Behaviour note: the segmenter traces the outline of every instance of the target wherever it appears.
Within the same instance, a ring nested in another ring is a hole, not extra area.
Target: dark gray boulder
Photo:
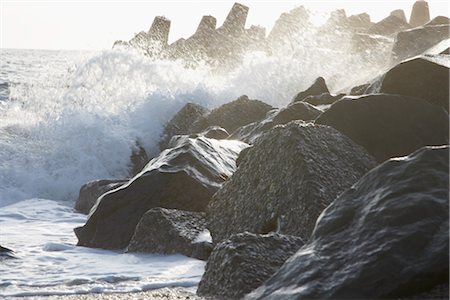
[[[443,41],[449,38],[450,28],[450,24],[446,23],[440,24],[442,22],[438,16],[430,23],[424,26],[399,32],[396,37],[392,47],[391,64],[394,64],[409,58],[428,53],[428,49],[429,49]]]
[[[126,184],[101,196],[92,209],[89,217],[85,225],[74,230],[79,240],[78,245],[90,247],[113,249],[123,249],[128,245],[137,224],[141,218],[149,209],[157,207],[169,208],[192,211],[203,211],[212,196],[227,178],[231,176],[235,169],[235,161],[240,151],[249,145],[238,141],[208,139],[203,137],[193,139],[187,138],[176,147],[163,151],[159,156],[151,160],[141,173]]]
[[[368,173],[351,188],[341,195],[321,214],[310,240],[280,268],[278,272],[250,295],[246,299],[393,299],[404,298],[428,291],[439,285],[448,285],[449,275],[449,180],[448,147],[423,148],[407,157],[391,159]]]
[[[192,125],[198,120],[209,113],[209,110],[197,104],[193,103],[187,103],[181,110],[177,112],[173,118],[167,123],[164,125],[164,129],[163,134],[161,140],[159,144],[161,150],[168,148],[169,142],[173,136],[178,135],[184,135],[192,133]]]
[[[295,102],[290,104],[286,108],[276,109],[268,112],[265,119],[241,127],[234,132],[230,137],[230,139],[236,139],[251,144],[253,144],[258,137],[268,130],[279,124],[286,124],[291,121],[296,120],[311,121],[316,119],[323,112],[307,102]]]
[[[429,103],[421,99],[398,95],[378,94],[358,97],[346,97],[332,105],[329,109],[316,119],[316,123],[332,126],[363,147],[380,162],[393,157],[407,155],[424,146],[431,145],[441,145],[448,144],[449,129],[449,117],[443,108]]]
[[[132,151],[132,153],[130,157],[130,162],[129,173],[131,177],[133,177],[138,174],[149,161],[148,155],[147,154],[144,148],[137,143],[135,147]]]
[[[362,95],[366,93],[367,88],[369,88],[370,84],[371,83],[367,83],[365,84],[359,85],[352,88],[349,94],[349,95],[354,96],[358,96]]]
[[[329,93],[329,91],[324,78],[322,77],[318,77],[312,85],[307,89],[297,94],[292,101],[292,102],[296,102],[301,101],[310,96],[320,95],[324,93]]]
[[[98,198],[105,193],[118,187],[128,182],[128,179],[119,180],[109,179],[104,179],[102,180],[97,180],[87,183],[80,188],[79,195],[76,201],[75,206],[75,210],[84,214],[89,214],[90,210],[95,204]]]
[[[317,218],[324,208],[330,203],[343,191],[349,187],[376,164],[373,158],[361,147],[353,143],[350,139],[331,127],[315,125],[294,120],[286,125],[278,125],[257,139],[253,147],[245,150],[239,158],[239,167],[235,173],[213,197],[207,209],[208,227],[215,243],[227,238],[233,234],[246,231],[263,234],[275,231],[284,234],[298,236],[306,240],[309,238]]]
[[[203,296],[219,297],[225,299],[239,299],[259,286],[276,272],[288,258],[298,251],[304,243],[300,238],[296,237],[273,233],[265,235],[254,234],[246,232],[235,235],[215,246],[206,266],[204,274],[198,286],[197,294]]]
[[[191,257],[203,260],[207,260],[211,252],[213,247],[209,233],[206,227],[206,219],[204,213],[161,208],[153,208],[144,214],[136,227],[132,238],[127,248],[127,252],[140,252],[170,254],[182,254]]]
[[[386,73],[382,79],[380,89],[380,93],[397,94],[421,98],[433,104],[435,104],[443,108],[447,111],[449,110],[449,76],[450,60],[439,54],[434,56],[424,56],[405,61],[392,68]]]
[[[225,104],[211,111],[211,113],[195,122],[192,127],[191,133],[200,133],[210,126],[219,126],[223,128],[228,132],[232,132],[240,127],[256,121],[261,120],[272,107],[262,101],[249,99],[245,94],[236,100]]]
[[[430,20],[430,16],[428,4],[426,1],[420,0],[414,3],[411,13],[410,20],[409,24],[413,27],[416,27],[421,26],[429,22]]]

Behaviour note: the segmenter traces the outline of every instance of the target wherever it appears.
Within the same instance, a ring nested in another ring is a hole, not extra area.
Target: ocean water
[[[13,249],[17,258],[0,261],[0,297],[106,292],[139,291],[168,286],[197,286],[204,269],[204,262],[179,255],[130,254],[75,246],[77,241],[72,229],[85,223],[87,217],[72,210],[81,185],[95,179],[128,177],[129,157],[137,142],[145,147],[150,156],[158,154],[157,147],[163,126],[186,102],[193,102],[213,108],[245,94],[278,107],[286,105],[296,93],[306,88],[319,76],[325,76],[332,92],[363,83],[383,70],[384,59],[376,60],[367,53],[358,55],[348,53],[342,48],[338,60],[335,43],[331,51],[311,42],[272,56],[257,52],[247,54],[240,66],[224,73],[202,65],[195,69],[187,68],[180,62],[152,60],[137,53],[116,50],[93,52],[30,50],[0,50],[0,245]]]

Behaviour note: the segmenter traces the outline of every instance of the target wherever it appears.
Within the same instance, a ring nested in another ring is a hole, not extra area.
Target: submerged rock
[[[345,94],[339,94],[335,95],[328,93],[324,93],[319,95],[309,96],[301,101],[309,103],[315,106],[324,105],[328,105],[333,103],[345,96]]]
[[[261,121],[252,123],[237,129],[230,137],[230,139],[236,139],[251,144],[253,144],[257,138],[270,129],[279,124],[286,124],[291,121],[296,120],[311,121],[316,119],[323,112],[306,102],[295,102],[290,104],[286,107],[281,109],[274,109],[267,114],[266,118]]]
[[[254,234],[246,232],[231,236],[229,239],[222,242],[215,247],[207,263],[204,274],[199,284],[197,292],[198,295],[224,298],[225,299],[239,299],[259,286],[277,271],[286,260],[300,249],[304,243],[300,238],[296,237],[278,234],[274,233],[265,235]]]
[[[312,85],[307,89],[297,94],[292,101],[292,102],[296,102],[301,101],[310,96],[320,95],[324,93],[329,93],[329,91],[324,78],[322,77],[318,77]]]
[[[263,234],[275,231],[284,234],[299,236],[307,241],[318,216],[326,206],[334,200],[336,196],[350,186],[375,165],[375,161],[364,149],[336,130],[327,126],[320,126],[294,121],[284,125],[280,125],[270,130],[258,139],[252,148],[246,149],[239,158],[239,167],[232,177],[213,197],[207,209],[208,226],[214,242],[219,242],[235,233],[246,231]]]
[[[105,193],[114,189],[128,182],[128,179],[118,180],[113,180],[106,179],[102,180],[97,180],[89,182],[82,186],[79,192],[79,195],[77,199],[74,207],[77,211],[85,214],[89,214],[90,210],[95,204],[98,198]]]
[[[431,290],[436,286],[448,285],[449,275],[449,178],[448,147],[422,149],[405,158],[398,158],[390,160],[369,172],[351,188],[341,195],[321,214],[310,240],[282,266],[280,270],[259,288],[248,296],[247,299],[391,299],[404,298]]]
[[[168,254],[181,254],[198,259],[207,260],[213,248],[206,226],[206,219],[204,213],[197,212],[183,211],[174,209],[154,208],[144,214],[136,227],[135,231],[127,248],[127,252],[142,252]]]
[[[211,111],[211,113],[194,123],[192,129],[192,133],[198,133],[204,130],[210,126],[219,126],[223,128],[228,132],[232,132],[242,126],[262,119],[272,107],[264,102],[257,100],[252,100],[244,95],[233,101],[225,104]]]
[[[435,104],[449,111],[449,75],[450,61],[440,55],[434,56],[424,56],[415,58],[401,63],[389,70],[382,79],[380,90],[381,93],[397,94],[421,98],[433,104]]]
[[[77,245],[110,249],[123,249],[128,245],[137,224],[146,211],[152,208],[159,207],[193,211],[203,211],[212,196],[227,178],[231,176],[235,169],[235,161],[240,151],[249,145],[238,141],[208,139],[203,137],[193,139],[187,138],[176,147],[163,151],[159,156],[150,161],[141,173],[126,184],[101,196],[92,210],[85,225],[74,230],[79,240]]]
[[[172,137],[176,135],[186,135],[192,133],[192,125],[198,120],[209,113],[209,110],[197,104],[193,103],[187,103],[181,110],[177,112],[173,118],[167,123],[164,125],[164,129],[163,134],[161,140],[159,144],[161,150],[168,148],[168,145]]]
[[[424,146],[431,145],[441,145],[448,144],[449,126],[449,118],[447,113],[440,107],[431,104],[421,99],[398,95],[380,94],[376,95],[367,95],[359,97],[345,97],[331,106],[327,111],[317,118],[316,123],[332,126],[363,147],[380,162],[393,157],[407,155]]]
[[[4,247],[0,245],[0,261],[4,259],[13,258],[15,258],[14,253],[14,251],[8,248]]]

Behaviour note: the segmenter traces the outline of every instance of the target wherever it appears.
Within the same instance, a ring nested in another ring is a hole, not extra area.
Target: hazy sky
[[[207,1],[107,1],[31,0],[0,0],[0,47],[5,48],[66,49],[109,49],[115,40],[130,40],[134,34],[142,30],[148,31],[155,15],[164,15],[172,21],[171,25],[170,42],[182,37],[188,37],[194,32],[200,20],[203,15],[212,15],[216,17],[220,26],[235,0]],[[368,12],[371,16],[373,21],[378,21],[388,15],[390,11],[399,8],[404,9],[408,19],[414,1],[309,1],[259,1],[243,0],[238,2],[251,7],[247,21],[247,27],[254,24],[266,27],[268,32],[281,13],[289,10],[296,6],[303,5],[321,14],[337,8],[345,8],[348,15],[364,12]],[[450,16],[448,1],[440,0],[429,0],[430,12],[432,18],[438,15]]]

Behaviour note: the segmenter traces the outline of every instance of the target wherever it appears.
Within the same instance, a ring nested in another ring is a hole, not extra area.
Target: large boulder
[[[97,180],[89,182],[85,184],[80,188],[79,195],[76,201],[75,206],[75,210],[81,213],[85,214],[89,214],[90,210],[95,204],[98,198],[105,193],[114,189],[124,184],[129,181],[126,179],[121,180],[107,179]]]
[[[240,127],[264,118],[267,112],[273,108],[269,105],[259,100],[253,100],[244,95],[233,101],[225,104],[211,111],[211,113],[195,122],[192,126],[191,133],[199,133],[201,132],[210,126],[219,126],[223,128],[228,132],[232,132]]]
[[[148,155],[147,154],[144,148],[137,143],[135,147],[132,151],[132,153],[130,157],[130,161],[129,174],[133,177],[139,173],[145,166],[149,161]]]
[[[320,95],[324,93],[329,93],[329,91],[324,78],[322,77],[318,77],[312,85],[307,89],[297,94],[292,101],[292,102],[296,102],[301,101],[310,96]]]
[[[193,103],[187,103],[181,110],[177,112],[173,118],[167,123],[164,126],[163,134],[161,140],[159,144],[161,150],[168,148],[169,142],[173,136],[178,135],[184,135],[192,133],[191,128],[192,124],[209,113],[209,110],[197,104]]]
[[[310,240],[280,268],[278,272],[250,295],[246,299],[398,299],[428,291],[439,285],[448,285],[449,275],[449,154],[448,147],[423,148],[407,157],[393,159],[372,170],[351,188],[341,195],[321,214]]]
[[[409,24],[413,27],[416,27],[421,26],[429,22],[430,20],[430,14],[428,5],[427,1],[419,0],[414,3],[411,13],[410,20]]]
[[[393,157],[407,155],[424,146],[431,145],[441,145],[448,144],[449,126],[449,118],[445,110],[438,106],[433,105],[421,99],[398,95],[379,94],[357,97],[346,97],[332,105],[329,109],[316,119],[316,123],[332,126],[362,146],[380,162]]]
[[[399,32],[396,37],[392,49],[391,63],[393,64],[418,55],[421,55],[428,52],[427,50],[440,43],[440,42],[449,38],[450,24],[440,21],[439,16],[433,20],[435,20],[424,26]]]
[[[276,109],[268,112],[265,119],[241,127],[234,132],[230,137],[230,139],[236,139],[251,144],[253,144],[258,137],[268,130],[279,124],[286,124],[294,120],[313,121],[323,112],[306,102],[295,102],[290,104],[286,108]]]
[[[198,212],[183,211],[174,209],[154,208],[144,214],[136,227],[135,231],[127,248],[127,252],[142,252],[168,254],[180,254],[199,259],[206,260],[213,248],[210,236],[206,226],[206,219],[204,213]]]
[[[382,79],[380,89],[380,93],[397,94],[421,98],[432,103],[442,107],[448,111],[449,109],[449,76],[450,60],[440,55],[434,56],[426,56],[418,57],[402,62],[388,71]]]
[[[235,161],[240,151],[249,145],[238,141],[208,139],[203,137],[192,139],[187,137],[174,148],[165,150],[157,157],[150,161],[141,173],[126,184],[101,196],[92,209],[89,217],[85,225],[74,230],[79,240],[77,245],[110,249],[121,249],[127,246],[141,217],[151,208],[159,207],[193,211],[203,211],[212,196],[227,178],[231,176],[235,169]]]
[[[219,242],[235,233],[246,231],[263,234],[274,231],[284,234],[298,236],[306,240],[309,238],[317,218],[324,208],[330,203],[343,191],[349,187],[376,164],[373,158],[361,147],[353,143],[350,139],[331,127],[315,125],[294,120],[286,125],[276,126],[258,139],[252,148],[246,149],[239,158],[239,167],[230,180],[213,196],[207,210],[208,226],[214,242]]]
[[[204,296],[218,297],[225,299],[239,299],[259,286],[276,272],[288,258],[298,251],[304,243],[300,238],[291,236],[277,234],[275,233],[264,235],[254,234],[246,232],[235,235],[215,246],[206,266],[204,274],[198,286],[197,294]]]

